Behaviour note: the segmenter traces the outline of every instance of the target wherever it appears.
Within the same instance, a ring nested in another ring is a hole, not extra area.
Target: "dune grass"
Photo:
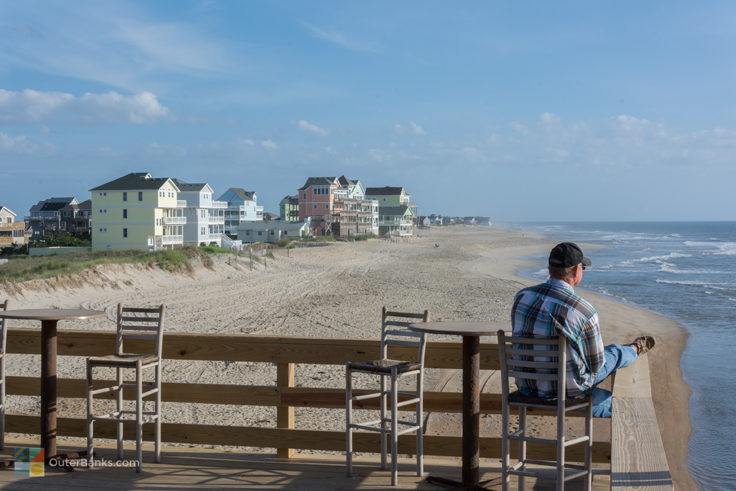
[[[76,253],[71,254],[33,257],[25,256],[11,257],[8,263],[0,266],[0,281],[19,282],[34,279],[40,279],[77,273],[101,264],[145,264],[173,272],[193,272],[192,260],[198,260],[207,267],[212,267],[211,254],[232,253],[230,250],[217,247],[194,247],[188,246],[177,250],[141,251],[107,251]]]

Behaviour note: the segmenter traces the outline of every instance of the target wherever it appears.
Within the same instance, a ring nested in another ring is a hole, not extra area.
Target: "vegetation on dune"
[[[130,250],[124,251],[109,251],[87,252],[58,255],[32,257],[24,256],[10,257],[8,263],[0,266],[0,281],[18,282],[34,279],[40,279],[68,275],[86,270],[100,264],[144,264],[156,267],[172,272],[193,272],[193,261],[199,260],[206,267],[213,267],[211,254],[234,253],[230,250],[217,247],[194,247],[188,246],[177,250],[141,251]]]

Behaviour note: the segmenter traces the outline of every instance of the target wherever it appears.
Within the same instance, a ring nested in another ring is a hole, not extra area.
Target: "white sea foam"
[[[688,247],[697,247],[701,248],[716,249],[713,251],[706,251],[707,254],[716,255],[736,255],[736,242],[726,242],[714,241],[710,242],[696,241],[685,241],[684,244]]]
[[[730,289],[723,286],[719,286],[711,282],[692,280],[674,280],[656,279],[655,282],[662,284],[680,285],[689,286],[702,286],[708,289],[722,291]]]

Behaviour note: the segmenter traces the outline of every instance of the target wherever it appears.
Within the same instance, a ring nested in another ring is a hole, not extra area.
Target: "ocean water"
[[[654,311],[680,322],[691,333],[681,363],[684,378],[692,391],[689,409],[693,432],[690,439],[688,465],[691,474],[701,489],[736,489],[736,342],[736,222],[572,222],[568,223],[524,223],[510,226],[542,233],[560,241],[584,242],[604,245],[605,249],[584,251],[594,264],[586,270],[581,288],[603,294],[625,303]],[[522,271],[521,275],[543,281],[547,278],[545,254],[538,267]]]

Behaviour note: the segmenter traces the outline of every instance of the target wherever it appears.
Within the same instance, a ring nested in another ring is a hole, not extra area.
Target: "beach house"
[[[26,222],[16,222],[15,220],[16,214],[10,209],[0,205],[0,248],[10,247],[14,245],[24,245],[27,243],[26,226]]]
[[[40,201],[32,206],[25,220],[32,232],[31,241],[39,241],[46,233],[63,232],[88,237],[90,232],[91,204],[89,200],[79,203],[75,197],[53,197]]]
[[[359,180],[353,180],[341,175],[341,178],[329,177],[310,177],[298,191],[299,217],[301,221],[310,220],[314,235],[331,235],[345,237],[354,235],[373,234],[378,234],[378,201],[365,198],[365,188]]]
[[[141,172],[128,174],[90,190],[92,203],[92,250],[114,250],[129,249],[152,250],[181,247],[184,243],[184,228],[187,220],[183,213],[188,203],[178,198],[180,190],[171,178],[153,178],[150,173]]]
[[[225,211],[228,206],[227,202],[213,199],[213,189],[206,183],[187,183],[178,179],[171,179],[179,189],[178,199],[186,202],[184,213],[185,220],[183,224],[184,244],[197,246],[204,245],[213,245],[225,247],[224,242],[229,244],[229,240],[225,235]]]
[[[237,236],[239,228],[242,222],[253,221],[259,221],[263,219],[263,206],[257,206],[257,195],[255,191],[247,191],[242,188],[237,188],[231,187],[218,198],[218,201],[222,201],[227,203],[227,207],[225,210],[225,220],[224,229],[225,233],[233,237]]]
[[[240,226],[237,237],[242,243],[263,242],[273,243],[283,239],[293,238],[296,239],[306,237],[310,235],[310,229],[309,222],[293,222],[281,220],[269,220],[267,221],[257,221],[243,222]]]
[[[377,201],[379,205],[379,217],[378,226],[380,235],[388,235],[409,236],[413,234],[417,212],[417,208],[416,204],[411,202],[410,195],[401,187],[384,186],[386,187],[370,187],[365,190],[365,195],[366,199],[372,199]]]
[[[279,204],[280,217],[282,220],[294,222],[299,221],[299,199],[297,195],[288,195],[281,200]]]

